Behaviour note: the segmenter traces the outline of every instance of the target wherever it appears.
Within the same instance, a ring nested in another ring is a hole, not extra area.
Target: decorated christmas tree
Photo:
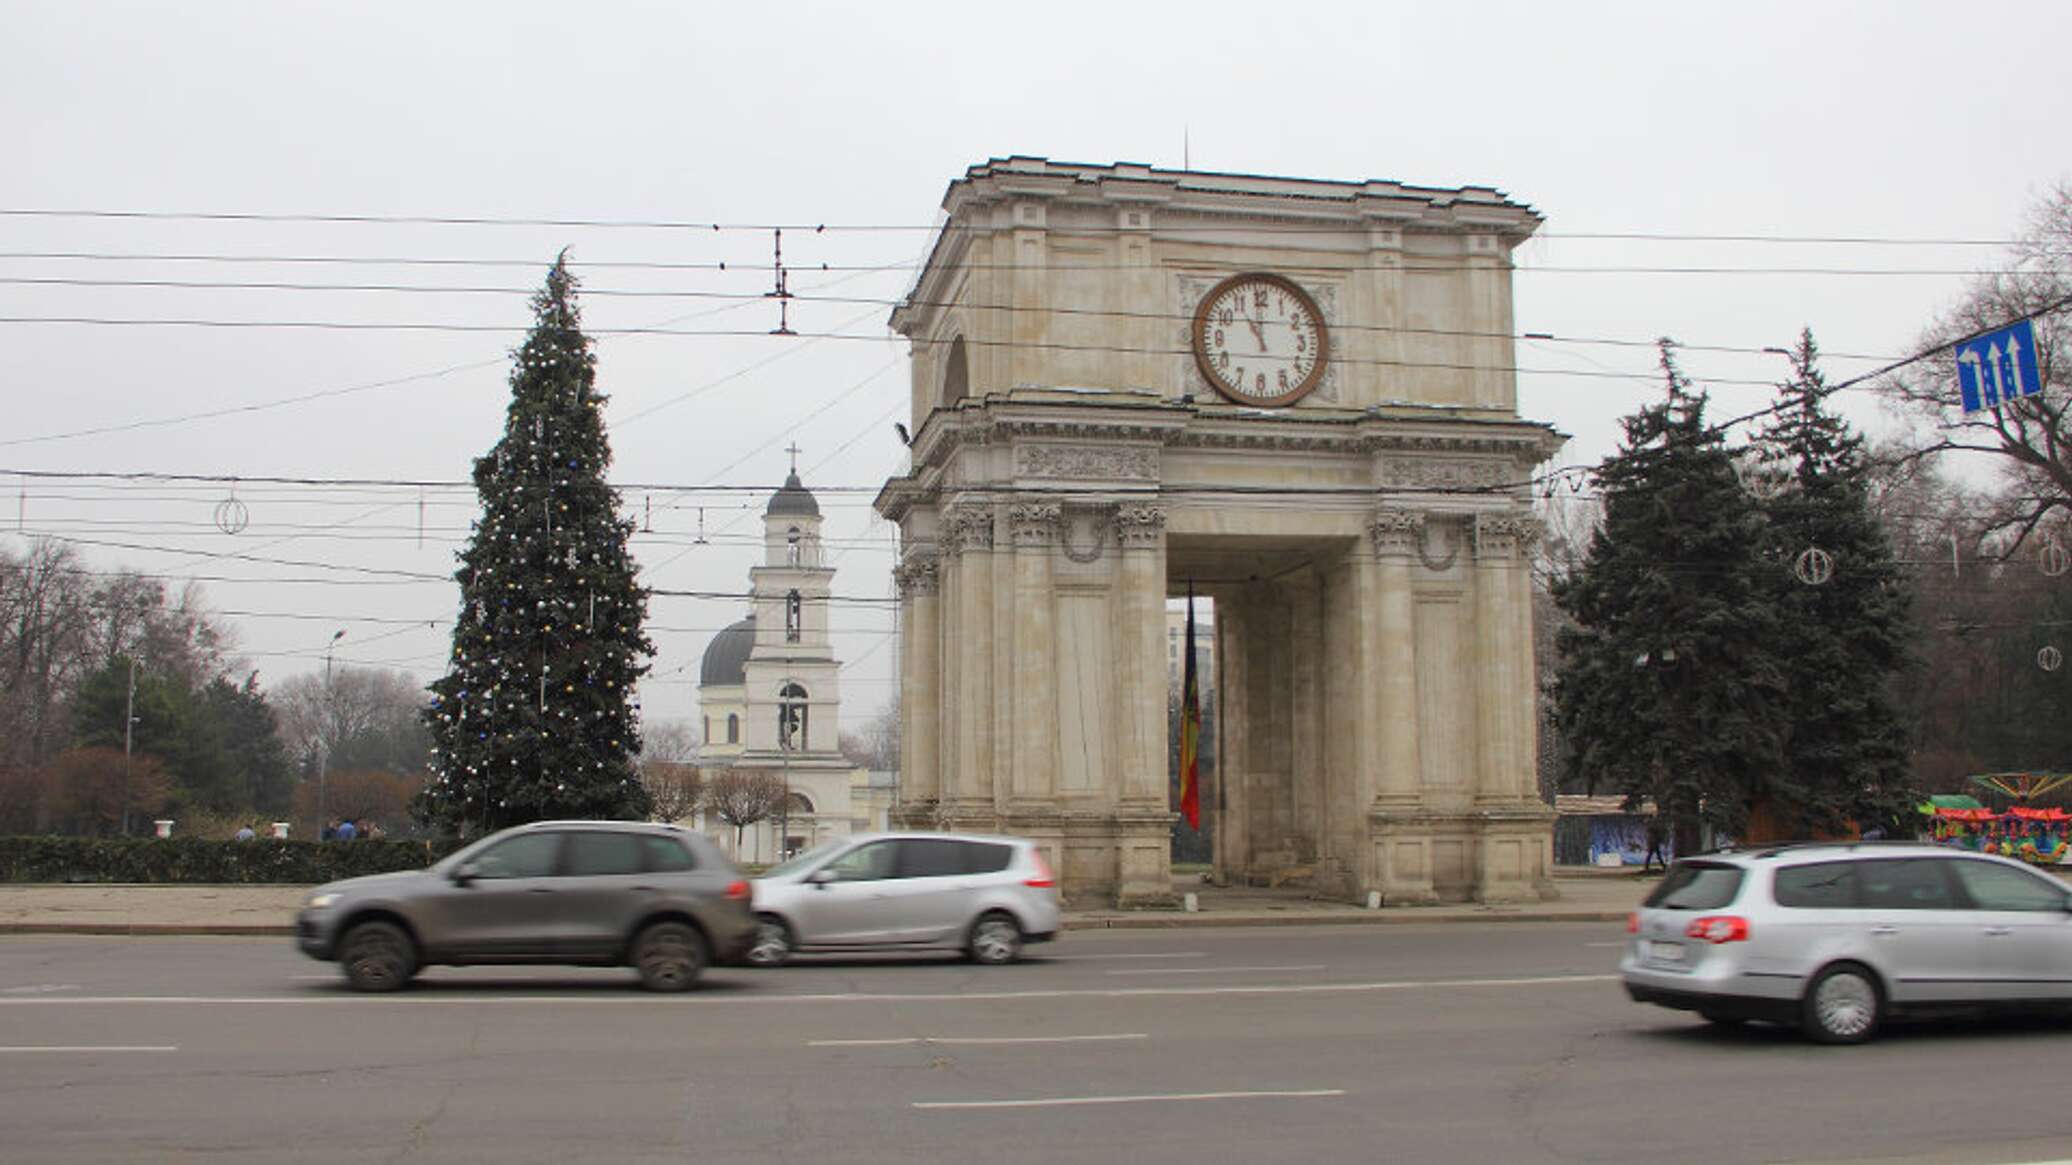
[[[595,358],[584,335],[564,252],[532,302],[536,323],[515,356],[504,434],[473,469],[481,510],[455,574],[462,596],[447,673],[434,684],[426,719],[434,739],[431,779],[412,810],[426,824],[467,836],[528,821],[555,818],[644,818],[649,806],[635,763],[640,738],[633,689],[654,650],[643,629],[647,598],[627,549],[634,523],[620,516],[617,493],[605,482],[610,453],[601,414],[606,398],[595,389]]]

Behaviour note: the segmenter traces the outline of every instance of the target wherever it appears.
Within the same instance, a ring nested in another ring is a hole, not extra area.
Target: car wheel
[[[1019,959],[1022,947],[1022,932],[1013,918],[1003,913],[993,912],[982,916],[973,926],[967,948],[968,955],[975,962],[988,965],[1000,965],[1014,962]]]
[[[750,964],[762,967],[778,967],[789,961],[796,948],[795,938],[788,924],[774,915],[759,915],[757,919],[757,933],[745,957]]]
[[[1814,979],[1804,998],[1802,1026],[1807,1035],[1818,1042],[1836,1044],[1861,1043],[1871,1038],[1879,1026],[1883,1009],[1882,992],[1874,977],[1865,968],[1852,964],[1842,964],[1826,969]]]
[[[349,985],[358,991],[379,992],[399,990],[408,984],[417,971],[417,957],[412,939],[402,928],[388,922],[370,921],[354,925],[341,942],[339,961]]]
[[[674,992],[687,990],[695,984],[709,961],[703,937],[691,926],[676,922],[659,922],[648,927],[640,933],[634,944],[632,961],[640,976],[643,986],[652,991]]]

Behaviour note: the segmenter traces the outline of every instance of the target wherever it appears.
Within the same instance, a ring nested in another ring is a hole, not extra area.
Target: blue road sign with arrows
[[[2031,321],[2025,319],[2005,328],[1971,338],[1955,347],[1963,409],[1967,413],[1995,407],[2018,398],[2037,394],[2042,390]]]

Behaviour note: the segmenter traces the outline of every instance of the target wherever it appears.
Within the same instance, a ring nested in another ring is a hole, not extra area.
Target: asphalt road
[[[1771,1028],[1724,1032],[1625,1000],[1611,971],[1623,933],[1617,924],[1496,924],[1074,932],[1018,967],[980,968],[942,959],[814,962],[771,971],[721,969],[684,997],[642,994],[628,971],[434,969],[404,995],[359,997],[282,940],[0,937],[0,1158],[9,1162],[204,1159],[212,1161],[1022,1162],[1387,1161],[1509,1162],[2034,1161],[2072,1155],[2068,1025],[1958,1023],[1900,1030],[1865,1048],[1823,1049]]]

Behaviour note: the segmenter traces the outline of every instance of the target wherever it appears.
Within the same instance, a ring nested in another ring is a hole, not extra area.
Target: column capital
[[[939,593],[940,564],[936,553],[928,551],[910,551],[894,569],[894,579],[900,597],[933,597]]]
[[[1514,559],[1528,553],[1539,538],[1542,524],[1537,518],[1523,510],[1497,513],[1479,513],[1474,516],[1473,529],[1474,554],[1478,561]]]
[[[1426,519],[1424,511],[1387,508],[1376,510],[1370,526],[1376,554],[1387,557],[1406,557],[1417,554],[1421,548]]]
[[[1043,548],[1052,545],[1062,522],[1063,508],[1058,502],[1016,502],[1009,507],[1009,521],[1012,543],[1015,547]]]
[[[1115,518],[1123,547],[1128,548],[1149,549],[1159,547],[1163,541],[1167,515],[1165,508],[1159,505],[1140,503],[1126,503],[1119,507]]]
[[[952,553],[961,553],[974,550],[989,551],[994,547],[994,516],[990,505],[968,503],[947,508],[941,517],[942,539],[945,549]]]

